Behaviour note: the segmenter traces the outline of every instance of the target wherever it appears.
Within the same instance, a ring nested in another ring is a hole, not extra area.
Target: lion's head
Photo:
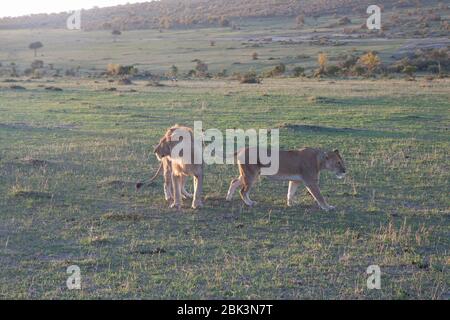
[[[175,125],[167,130],[164,136],[160,139],[159,143],[155,146],[153,151],[160,162],[163,157],[171,156],[172,150],[174,146],[183,141],[185,136],[192,138],[192,134],[191,129],[177,125]]]
[[[337,178],[340,179],[344,178],[346,174],[346,170],[344,162],[338,150],[333,150],[335,151],[330,151],[325,154],[325,168],[335,173]]]

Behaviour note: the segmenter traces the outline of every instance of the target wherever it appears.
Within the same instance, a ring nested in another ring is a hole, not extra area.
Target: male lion
[[[302,182],[321,208],[327,211],[334,209],[334,207],[329,205],[325,200],[321,193],[318,185],[319,179],[319,174],[321,170],[328,170],[334,172],[339,179],[344,178],[346,171],[344,162],[338,150],[330,151],[326,152],[318,149],[310,148],[304,148],[299,150],[283,151],[279,151],[279,169],[276,175],[267,176],[269,179],[289,181],[289,185],[287,197],[287,205],[291,207],[293,197],[299,185]],[[226,200],[230,201],[236,189],[241,186],[240,194],[242,199],[246,205],[251,206],[257,204],[249,198],[249,193],[251,188],[259,176],[262,165],[257,162],[257,164],[246,164],[245,159],[249,159],[249,151],[254,152],[253,148],[245,148],[237,152],[236,156],[240,174],[239,178],[232,179]]]
[[[151,184],[162,172],[164,180],[164,193],[166,201],[172,201],[174,200],[173,196],[172,175],[171,161],[166,157],[161,159],[159,168],[152,178],[144,182],[140,182],[136,184],[136,189],[140,190],[143,186]],[[194,196],[185,189],[186,177],[182,177],[182,188],[181,192],[184,199],[190,199]]]
[[[172,190],[173,194],[165,191],[166,199],[173,197],[173,202],[170,206],[181,210],[182,200],[182,195],[188,197],[191,195],[184,190],[184,183],[187,176],[193,176],[194,182],[194,192],[192,204],[192,208],[196,209],[203,206],[201,198],[203,186],[203,161],[199,164],[194,163],[194,158],[195,154],[202,155],[202,150],[196,150],[196,145],[194,142],[194,136],[192,128],[176,125],[167,130],[167,131],[153,151],[159,161],[167,161],[167,168],[165,171],[165,190]],[[176,155],[172,152],[175,147],[184,142],[175,138],[175,135],[180,136],[185,136],[190,137],[190,150],[187,150],[190,154],[185,157],[182,155]],[[171,180],[172,188],[169,187],[170,183],[168,177],[171,176]],[[185,159],[191,160],[186,162]]]

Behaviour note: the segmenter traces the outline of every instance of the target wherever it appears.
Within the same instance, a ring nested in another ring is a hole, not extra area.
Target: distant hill
[[[117,29],[122,30],[145,29],[153,29],[158,28],[162,29],[210,26],[222,26],[238,27],[240,19],[251,17],[269,17],[278,16],[295,17],[301,15],[308,17],[319,17],[323,15],[333,14],[338,15],[364,14],[368,5],[373,4],[374,0],[163,0],[157,1],[133,4],[129,4],[103,8],[95,8],[82,11],[82,28],[87,31],[92,30],[106,30]],[[49,28],[65,28],[67,16],[68,18],[69,13],[35,14],[26,16],[0,19],[0,29]],[[434,0],[379,0],[375,2],[386,10],[394,8],[416,8],[438,2]]]

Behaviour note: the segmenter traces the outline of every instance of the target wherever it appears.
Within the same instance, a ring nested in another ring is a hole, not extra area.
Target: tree
[[[359,62],[363,65],[368,69],[369,75],[372,75],[373,71],[379,66],[381,62],[378,56],[373,52],[368,52],[368,53],[360,57]]]
[[[39,41],[35,42],[34,42],[29,45],[29,49],[34,50],[34,57],[38,56],[37,55],[37,50],[43,47],[43,44]]]
[[[116,42],[117,37],[121,35],[122,34],[120,30],[115,29],[111,32],[113,36],[113,41]]]

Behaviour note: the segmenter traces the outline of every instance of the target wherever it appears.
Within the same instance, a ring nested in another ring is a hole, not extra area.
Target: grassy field
[[[69,79],[59,80],[39,79],[20,82],[27,90],[11,90],[8,83],[0,83],[0,298],[78,299],[107,298],[262,298],[449,299],[450,273],[449,133],[450,81],[444,80],[407,82],[403,80],[337,80],[267,79],[260,85],[244,85],[231,81],[184,81],[159,87],[150,87],[137,80],[133,86],[117,86],[117,92],[104,91],[112,85],[105,80]],[[280,128],[282,148],[318,147],[340,149],[350,172],[345,180],[337,180],[329,173],[322,174],[321,185],[325,196],[338,210],[328,213],[321,211],[305,191],[297,193],[298,204],[290,209],[284,204],[288,184],[261,179],[253,194],[258,206],[252,209],[244,207],[239,198],[228,204],[224,200],[229,182],[238,173],[234,166],[207,166],[203,209],[194,212],[186,203],[182,213],[169,209],[162,192],[162,179],[138,193],[134,188],[134,182],[150,176],[157,167],[157,160],[148,152],[166,128],[176,122],[192,126],[194,120],[203,120],[205,128]],[[372,264],[380,265],[382,275],[382,290],[367,290],[365,269]],[[81,266],[82,290],[68,290],[66,268],[71,265]],[[44,90],[50,85],[62,88],[61,92]]]
[[[0,30],[1,47],[0,52],[0,61],[5,66],[14,61],[21,73],[36,59],[43,60],[45,64],[52,63],[55,69],[79,68],[83,74],[99,72],[104,71],[108,63],[117,63],[125,65],[135,65],[138,69],[160,74],[167,72],[172,65],[176,65],[182,75],[195,68],[194,59],[200,59],[208,64],[210,72],[214,74],[226,69],[230,75],[234,72],[261,71],[269,70],[279,63],[285,63],[291,70],[295,65],[309,69],[317,67],[317,53],[324,52],[330,57],[330,63],[334,63],[339,55],[354,53],[360,54],[365,51],[374,50],[380,52],[380,58],[386,63],[393,62],[391,55],[409,40],[403,38],[381,39],[361,39],[342,34],[342,28],[324,28],[337,19],[324,17],[314,22],[307,20],[310,25],[300,30],[295,28],[295,19],[277,18],[255,19],[241,23],[242,30],[232,30],[228,28],[208,28],[196,30],[172,30],[161,33],[157,30],[148,30],[126,31],[114,42],[110,31],[93,31],[89,32],[64,30]],[[317,39],[327,37],[336,42],[336,46],[309,44],[311,39]],[[44,46],[35,58],[33,51],[28,49],[29,43],[40,40]],[[259,58],[253,61],[252,56],[256,52]],[[355,23],[362,23],[363,19],[354,19]],[[214,47],[209,43],[215,41]],[[341,35],[335,39],[336,34]]]

